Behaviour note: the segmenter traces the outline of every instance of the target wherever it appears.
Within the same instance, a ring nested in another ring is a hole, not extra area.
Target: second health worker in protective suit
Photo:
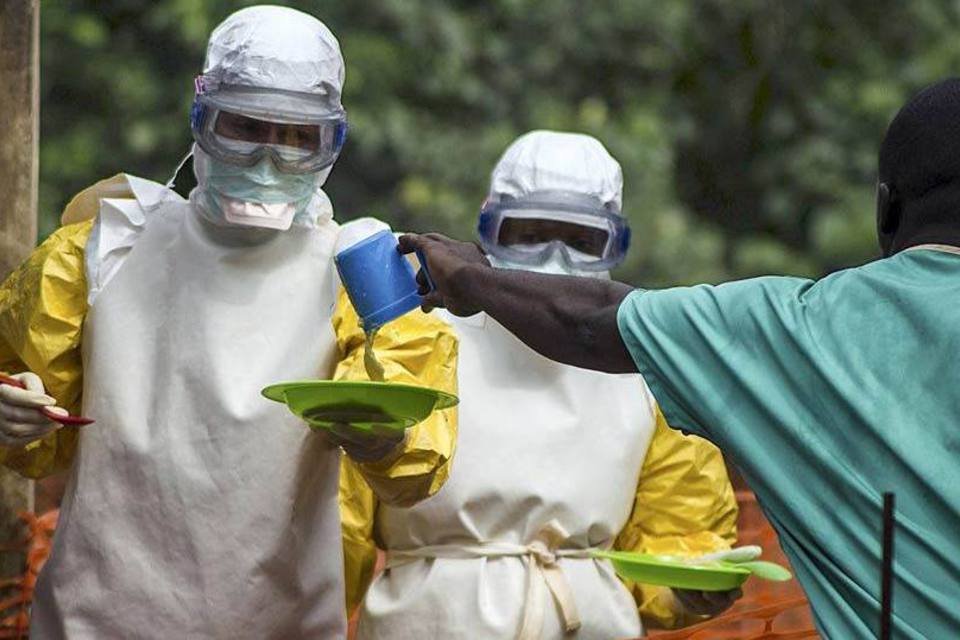
[[[435,492],[445,477],[455,437],[451,415],[437,414],[399,439],[345,434],[335,441],[311,432],[284,407],[260,397],[262,387],[283,380],[339,377],[348,371],[364,341],[354,311],[338,291],[332,256],[339,231],[322,186],[343,144],[346,124],[341,99],[344,67],[337,39],[318,19],[288,8],[262,6],[236,12],[212,32],[191,118],[198,184],[187,201],[162,185],[129,176],[104,181],[74,199],[65,213],[63,226],[0,289],[0,369],[16,372],[29,389],[0,386],[0,459],[25,475],[40,476],[68,466],[71,471],[52,554],[37,583],[31,633],[36,638],[337,638],[345,634],[341,540],[337,501],[340,443],[382,501],[406,506]],[[388,325],[380,356],[403,381],[450,388],[457,343],[444,324],[417,312]],[[35,411],[54,402],[98,420],[82,430],[57,427]]]
[[[459,385],[461,395],[458,458],[445,489],[410,510],[399,510],[377,501],[350,463],[341,479],[349,608],[360,604],[358,633],[361,639],[480,638],[610,638],[638,637],[647,626],[680,626],[728,607],[737,594],[708,595],[620,582],[608,561],[590,558],[590,550],[607,548],[692,556],[727,550],[735,539],[736,505],[719,450],[704,440],[669,429],[640,376],[612,376],[550,362],[522,344],[493,319],[481,314],[467,318],[449,317],[460,340]],[[621,213],[622,173],[619,165],[596,139],[584,135],[539,131],[526,134],[511,145],[493,171],[489,197],[479,217],[480,240],[491,262],[498,267],[602,277],[624,257],[630,235]],[[386,571],[371,584],[377,544],[386,551]]]

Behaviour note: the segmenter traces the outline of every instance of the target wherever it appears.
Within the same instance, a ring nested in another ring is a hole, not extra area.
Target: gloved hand
[[[400,451],[405,440],[405,432],[399,433],[395,430],[387,429],[378,429],[374,424],[374,430],[369,432],[358,429],[349,424],[333,424],[326,434],[327,439],[335,445],[339,446],[353,459],[358,462],[375,462],[383,460],[392,454]]]
[[[730,608],[743,594],[741,589],[737,588],[729,591],[705,591],[678,589],[673,590],[677,600],[687,612],[697,615],[716,616]],[[756,560],[762,553],[761,547],[752,545],[704,555],[690,560],[692,564],[704,564],[721,561],[735,563]]]
[[[676,599],[685,610],[691,614],[703,616],[716,616],[727,610],[744,594],[740,588],[727,591],[702,591],[682,589],[673,589]]]
[[[21,381],[28,388],[22,389],[6,384],[0,385],[0,445],[20,448],[60,428],[59,424],[50,420],[39,412],[38,408],[47,407],[54,413],[67,415],[67,410],[54,406],[57,400],[45,394],[43,383],[36,374],[28,372],[10,376]]]

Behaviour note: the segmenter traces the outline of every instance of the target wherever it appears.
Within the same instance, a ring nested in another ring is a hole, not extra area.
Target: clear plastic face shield
[[[534,192],[520,200],[504,196],[498,201],[488,201],[482,206],[478,227],[480,243],[488,253],[505,262],[535,267],[546,263],[557,252],[570,269],[581,271],[606,271],[623,261],[629,246],[630,230],[625,220],[612,205],[605,205],[597,199],[580,193],[560,191]]]
[[[315,96],[285,91],[218,85],[201,75],[195,82],[196,94],[190,117],[193,136],[198,145],[213,158],[235,166],[252,167],[268,156],[280,171],[293,174],[316,173],[333,164],[343,147],[347,132],[346,114],[341,107],[328,107]]]

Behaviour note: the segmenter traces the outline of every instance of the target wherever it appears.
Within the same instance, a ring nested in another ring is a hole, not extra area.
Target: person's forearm
[[[466,266],[460,284],[480,307],[530,347],[546,357],[570,365],[613,373],[636,372],[636,367],[621,339],[617,323],[617,311],[621,302],[632,290],[631,286],[611,280],[548,275],[516,270],[493,269],[477,265]]]

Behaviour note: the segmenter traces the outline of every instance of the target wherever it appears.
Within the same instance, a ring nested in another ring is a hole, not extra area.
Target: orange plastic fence
[[[51,550],[53,534],[56,526],[59,510],[52,510],[40,516],[30,513],[21,513],[20,518],[25,522],[27,529],[27,539],[10,543],[11,550],[21,550],[26,552],[26,568],[22,576],[0,581],[0,639],[26,639],[29,634],[29,607],[32,600],[37,577]]]
[[[658,633],[653,636],[660,640],[787,640],[807,638],[820,638],[813,628],[789,629],[774,629],[774,625],[781,626],[776,620],[783,614],[800,615],[807,606],[806,599],[802,597],[757,608],[748,608],[725,614],[706,623],[672,632]]]

